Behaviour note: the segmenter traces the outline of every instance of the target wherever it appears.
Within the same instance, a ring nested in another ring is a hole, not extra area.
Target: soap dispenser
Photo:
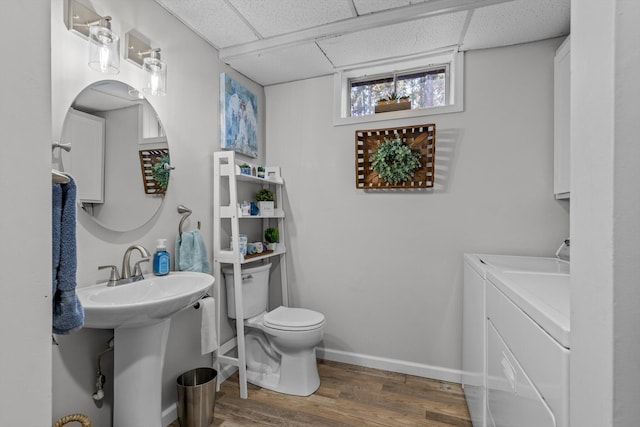
[[[166,249],[166,239],[158,239],[157,244],[156,251],[154,255],[153,264],[153,271],[156,276],[161,276],[169,274],[170,262],[170,258],[169,254]]]

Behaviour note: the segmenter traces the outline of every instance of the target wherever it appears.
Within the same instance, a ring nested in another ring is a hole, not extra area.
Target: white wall
[[[332,126],[333,77],[324,77],[267,87],[267,163],[281,165],[287,185],[289,270],[293,304],[324,312],[328,322],[323,344],[325,356],[447,379],[458,379],[461,361],[462,257],[464,252],[552,255],[568,233],[568,204],[553,197],[553,56],[560,38],[531,44],[465,53],[465,111],[461,113],[339,127]],[[354,188],[354,130],[436,122],[437,129],[435,189],[427,193],[365,192]]]
[[[2,207],[0,214],[0,289],[0,377],[0,426],[19,425],[40,426],[49,425],[51,409],[51,234],[50,134],[51,128],[50,81],[49,22],[49,0],[25,2],[3,2],[0,17],[0,51],[3,56],[0,84],[0,139],[2,146],[0,177],[0,196]],[[34,27],[25,32],[24,21],[16,17],[28,17],[29,25]],[[21,42],[16,42],[19,33]]]
[[[230,70],[218,61],[218,52],[151,0],[91,0],[91,7],[100,14],[113,16],[112,27],[122,38],[129,29],[135,29],[151,40],[152,47],[161,47],[163,60],[168,64],[168,95],[162,98],[151,97],[150,102],[158,113],[165,128],[171,153],[171,162],[175,166],[163,205],[159,213],[146,225],[134,231],[123,233],[110,232],[96,225],[80,212],[78,216],[78,285],[85,286],[107,278],[105,272],[96,270],[99,264],[121,264],[123,253],[130,244],[139,243],[153,251],[157,238],[168,238],[169,251],[173,252],[180,216],[175,209],[182,203],[194,211],[186,225],[189,230],[199,221],[211,256],[212,204],[212,153],[219,149],[219,74]],[[112,394],[112,356],[108,355],[104,362],[107,396],[101,408],[90,399],[94,389],[95,362],[100,351],[105,348],[112,331],[86,330],[60,338],[60,346],[54,350],[53,419],[73,412],[84,412],[91,417],[95,425],[110,425]],[[53,139],[59,138],[67,109],[77,94],[90,83],[104,79],[116,79],[140,88],[142,80],[141,69],[121,59],[121,74],[105,77],[86,66],[87,41],[65,29],[63,0],[53,0],[51,14]],[[175,379],[180,373],[197,366],[211,366],[211,356],[200,356],[199,341],[199,312],[194,309],[173,316],[163,381],[163,408],[167,408],[176,400]],[[262,87],[232,72],[233,77],[251,89],[259,98],[262,127],[259,134],[263,162],[264,154],[264,97]],[[42,245],[50,245],[44,236]]]
[[[640,289],[637,284],[640,273],[640,193],[638,186],[640,180],[638,135],[640,131],[639,112],[640,86],[637,77],[640,71],[640,52],[637,48],[640,31],[637,22],[640,17],[639,2],[618,0],[613,2],[590,2],[572,1],[572,45],[571,56],[572,72],[571,103],[572,197],[571,224],[572,246],[572,299],[571,426],[636,426],[640,417],[638,398],[640,394],[640,345],[637,328],[640,323]]]

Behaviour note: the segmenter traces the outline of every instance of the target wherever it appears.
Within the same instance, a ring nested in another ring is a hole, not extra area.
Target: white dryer
[[[517,277],[543,277],[556,278],[568,285],[569,263],[556,258],[474,254],[465,254],[464,263],[463,330],[463,369],[462,382],[472,421],[474,427],[534,425],[540,427],[548,424],[522,424],[523,417],[529,417],[533,420],[540,419],[530,413],[528,407],[521,407],[511,398],[538,390],[533,386],[528,392],[524,384],[518,384],[513,394],[501,394],[498,390],[509,390],[509,380],[522,381],[526,377],[515,358],[492,322],[502,324],[504,320],[497,320],[497,313],[500,313],[505,303],[515,304],[508,297],[506,301],[496,298],[494,282],[500,282],[496,275],[505,274],[507,280],[511,274]],[[529,285],[542,290],[538,296],[527,293],[509,291],[509,295],[531,311],[531,306],[541,307],[540,304],[523,302],[528,298],[544,298],[545,293],[553,293],[563,287]],[[558,317],[549,311],[541,309],[537,318],[551,330],[557,323]],[[505,417],[499,408],[505,408],[516,416],[519,422],[512,424],[513,418]],[[525,327],[520,325],[523,329],[515,333],[526,338],[527,331]],[[566,361],[566,380],[568,385],[568,355]],[[552,321],[543,320],[551,314]],[[522,310],[518,309],[524,317],[529,317]],[[568,320],[566,326],[566,337],[568,337]],[[566,311],[568,319],[568,298]],[[548,425],[567,425],[562,423]],[[554,419],[558,416],[551,412]],[[500,380],[499,372],[503,373]]]

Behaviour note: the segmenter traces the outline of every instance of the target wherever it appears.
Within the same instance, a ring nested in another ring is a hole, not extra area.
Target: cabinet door
[[[105,135],[105,119],[75,110],[71,110],[67,115],[62,136],[62,143],[71,143],[71,152],[63,153],[62,159],[65,172],[69,173],[73,176],[77,186],[77,198],[80,202],[95,203],[104,203],[104,157]]]
[[[485,346],[486,324],[485,297],[485,279],[465,260],[464,265],[463,321],[462,366],[462,380],[465,396],[472,421],[474,427],[483,427],[485,423],[485,409],[486,405],[485,398]]]
[[[570,37],[569,36],[557,50],[554,60],[554,193],[557,198],[568,198],[570,195]]]
[[[490,320],[488,321],[487,338],[487,399],[488,417],[496,427],[556,427],[556,422],[553,414],[540,394],[511,352]]]

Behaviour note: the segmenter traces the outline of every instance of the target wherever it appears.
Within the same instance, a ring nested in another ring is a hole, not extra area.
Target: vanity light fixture
[[[89,59],[88,64],[91,68],[106,74],[119,74],[120,50],[120,37],[112,31],[110,23],[112,17],[108,16],[102,17],[90,9],[74,0],[70,0],[68,4],[68,14],[67,25],[68,29],[73,31],[89,39]]]
[[[131,31],[126,33],[125,37],[127,49],[126,55],[126,59],[140,66],[144,72],[144,79],[142,87],[142,91],[148,95],[161,96],[166,96],[167,74],[167,64],[161,60],[160,48],[152,48],[149,43],[143,41],[141,36],[134,34]]]

